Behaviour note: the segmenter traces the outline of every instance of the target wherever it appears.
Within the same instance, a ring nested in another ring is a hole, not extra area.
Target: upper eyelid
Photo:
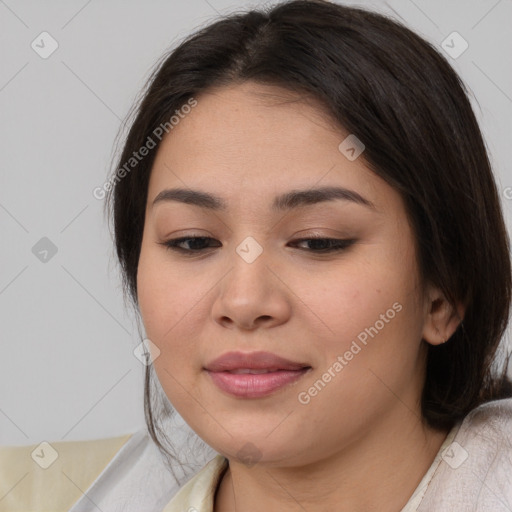
[[[222,242],[210,236],[182,236],[178,237],[170,238],[162,242],[157,243],[169,249],[173,249],[187,253],[198,253],[213,247],[207,247],[199,249],[188,249],[178,246],[180,244],[190,240],[203,239],[219,242],[222,247]],[[309,236],[298,237],[291,240],[291,241],[297,243],[313,240],[325,240],[332,242],[345,243],[347,247],[356,243],[358,239],[354,237],[349,237],[339,238],[328,236]],[[313,252],[322,252],[320,251],[310,251]],[[171,246],[171,242],[174,244]]]
[[[346,236],[338,237],[329,235],[317,234],[318,235],[312,234],[303,235],[298,237],[293,238],[292,241],[296,242],[296,241],[316,239],[323,240],[339,240],[337,241],[353,240],[355,237]],[[164,242],[175,242],[193,239],[201,238],[205,238],[209,240],[213,240],[217,242],[221,242],[217,238],[207,235],[185,235],[181,236],[171,237],[165,239]]]

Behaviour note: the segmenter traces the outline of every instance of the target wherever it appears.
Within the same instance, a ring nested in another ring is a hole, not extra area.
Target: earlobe
[[[440,345],[446,343],[457,329],[463,319],[464,311],[463,305],[458,302],[454,308],[448,301],[444,295],[440,290],[436,289],[429,301],[427,314],[425,320],[422,338],[427,342],[433,345]]]

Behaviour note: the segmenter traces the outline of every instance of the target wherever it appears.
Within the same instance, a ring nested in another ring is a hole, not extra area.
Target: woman
[[[482,136],[461,80],[435,48],[398,23],[372,12],[319,1],[295,0],[269,9],[228,16],[192,35],[161,62],[150,79],[108,186],[116,246],[126,290],[144,324],[147,353],[145,401],[148,430],[156,446],[174,462],[172,432],[159,426],[151,391],[153,371],[172,409],[163,411],[164,418],[175,410],[215,454],[197,474],[177,476],[174,488],[162,467],[160,484],[123,474],[124,492],[105,484],[119,468],[155,468],[162,460],[141,437],[129,439],[71,511],[91,510],[91,502],[103,510],[127,509],[136,495],[138,510],[219,512],[265,510],[491,511],[512,509],[512,388],[497,352],[508,320],[511,283],[509,244],[495,184]]]

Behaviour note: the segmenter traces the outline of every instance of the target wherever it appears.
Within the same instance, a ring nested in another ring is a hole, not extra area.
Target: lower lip
[[[279,389],[300,379],[300,378],[312,368],[303,368],[305,369],[295,371],[283,370],[261,374],[237,374],[226,372],[213,372],[207,371],[216,385],[222,390],[237,397],[246,398],[258,398],[267,396]]]

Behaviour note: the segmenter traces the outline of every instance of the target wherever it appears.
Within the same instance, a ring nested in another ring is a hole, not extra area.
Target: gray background
[[[136,1],[0,1],[0,44],[2,65],[0,69],[1,154],[0,189],[0,309],[1,313],[0,414],[0,444],[34,444],[44,440],[67,440],[113,436],[134,431],[143,425],[143,366],[132,352],[140,341],[130,311],[125,311],[110,236],[102,214],[103,202],[94,198],[91,191],[105,182],[118,129],[154,64],[166,49],[219,14],[264,3],[238,0]],[[438,47],[455,30],[470,44],[466,51],[451,62],[471,91],[473,105],[485,136],[502,196],[508,227],[511,221],[512,195],[511,140],[512,127],[511,0],[452,1],[394,0],[343,2],[372,8],[401,20]],[[45,60],[30,45],[45,30],[58,42],[59,48]],[[57,247],[57,253],[41,262],[31,249],[45,236]]]

